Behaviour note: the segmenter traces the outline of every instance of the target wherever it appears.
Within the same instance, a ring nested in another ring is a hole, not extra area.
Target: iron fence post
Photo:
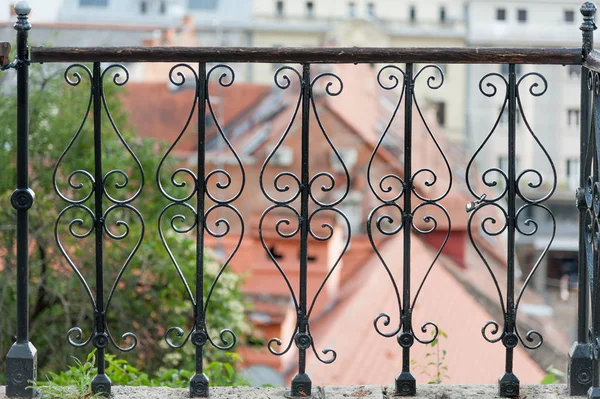
[[[412,116],[414,83],[413,78],[413,63],[406,63],[405,87],[404,142],[404,183],[405,187],[403,221],[404,225],[403,236],[404,241],[402,275],[403,281],[402,296],[403,306],[401,313],[402,332],[398,335],[397,339],[402,348],[402,370],[395,380],[395,394],[405,396],[416,396],[416,380],[410,370],[410,348],[414,342],[412,331],[411,286],[411,229],[412,209],[411,192],[413,183],[412,160]]]
[[[207,91],[206,70],[206,63],[202,62],[199,65],[199,83],[197,87],[198,107],[197,119],[198,139],[197,159],[198,171],[198,180],[203,183],[197,184],[196,210],[197,214],[196,229],[196,304],[194,312],[196,329],[192,334],[192,343],[196,346],[195,361],[195,374],[190,381],[190,397],[209,397],[209,379],[203,371],[203,348],[207,341],[207,336],[205,332],[206,324],[204,301],[204,256],[205,202],[206,188],[204,183],[206,178],[206,128],[205,124]]]
[[[568,379],[569,395],[584,395],[591,386],[592,378],[592,366],[591,349],[588,337],[588,291],[585,230],[586,226],[585,217],[587,209],[585,199],[585,187],[587,183],[587,177],[590,173],[590,167],[584,161],[588,148],[590,113],[590,97],[591,91],[588,85],[588,69],[583,66],[581,70],[580,153],[580,186],[576,193],[576,203],[579,210],[579,241],[578,264],[578,315],[577,338],[569,352]],[[584,59],[593,48],[593,33],[596,28],[594,21],[594,16],[596,8],[592,2],[586,2],[581,7],[580,11],[583,16],[583,22],[580,28],[582,32],[582,55]]]
[[[17,31],[17,58],[15,66],[17,70],[17,187],[11,198],[11,203],[17,214],[17,332],[16,341],[7,354],[6,363],[6,379],[7,383],[6,394],[10,397],[34,397],[35,391],[29,387],[37,380],[37,350],[29,340],[29,308],[28,301],[29,267],[28,252],[29,242],[28,219],[28,210],[32,207],[35,197],[34,193],[29,187],[28,169],[29,165],[28,153],[29,119],[29,59],[28,32],[31,28],[28,17],[32,7],[25,1],[19,1],[14,8],[18,19],[13,28]]]
[[[591,306],[591,326],[589,334],[591,357],[591,375],[592,379],[588,394],[588,399],[600,399],[600,304],[599,285],[600,271],[598,267],[600,263],[600,230],[599,226],[600,206],[600,190],[598,160],[598,136],[600,125],[600,107],[600,74],[594,72],[592,76],[591,87],[593,95],[592,102],[592,116],[594,122],[590,125],[588,147],[588,156],[585,163],[590,165],[590,172],[586,189],[586,202],[587,206],[586,217],[586,270],[588,274]]]
[[[297,344],[304,341],[308,341],[307,330],[308,325],[307,308],[307,276],[309,221],[308,205],[310,184],[309,167],[309,120],[311,87],[310,68],[310,64],[304,64],[302,75],[302,160],[301,183],[300,241],[300,267],[298,325],[298,332],[295,338]],[[306,371],[306,349],[308,348],[303,345],[298,345],[299,366],[298,374],[295,375],[291,383],[291,396],[296,397],[311,396],[312,382]]]
[[[499,380],[499,397],[519,397],[520,381],[513,372],[514,348],[519,342],[515,332],[516,311],[515,306],[515,243],[516,221],[516,191],[518,182],[516,176],[516,116],[517,108],[516,95],[517,85],[515,64],[509,64],[508,89],[508,113],[509,117],[508,140],[508,152],[507,209],[507,274],[506,309],[504,324],[505,332],[502,341],[506,349],[506,357],[505,372]]]
[[[96,186],[94,192],[95,250],[96,306],[94,313],[94,337],[92,342],[97,349],[97,375],[92,379],[91,386],[93,393],[110,395],[111,391],[111,380],[105,373],[105,349],[108,345],[108,337],[105,330],[106,322],[106,314],[104,306],[104,239],[105,217],[103,210],[104,185],[102,159],[102,72],[100,62],[93,63],[92,86],[93,108],[94,152],[94,180]]]

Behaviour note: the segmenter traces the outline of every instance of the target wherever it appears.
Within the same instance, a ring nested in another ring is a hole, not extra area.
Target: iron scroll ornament
[[[169,73],[169,81],[176,86],[183,86],[186,82],[185,71],[193,77],[194,96],[188,117],[181,131],[162,158],[157,169],[156,182],[160,193],[171,202],[159,214],[158,222],[160,238],[185,288],[186,293],[194,309],[194,318],[193,325],[187,333],[179,326],[170,327],[165,334],[165,341],[172,348],[182,348],[189,340],[196,348],[196,374],[190,382],[190,392],[193,397],[208,397],[208,378],[203,374],[202,357],[203,347],[208,343],[218,350],[228,350],[233,348],[238,340],[232,329],[225,328],[219,332],[219,342],[211,336],[207,327],[207,316],[215,288],[241,245],[244,233],[244,222],[242,216],[233,204],[242,194],[245,184],[245,171],[239,156],[226,136],[212,106],[208,84],[213,74],[222,70],[217,80],[219,85],[226,88],[234,84],[235,76],[232,68],[224,64],[215,65],[207,72],[205,63],[200,63],[198,72],[189,64],[178,64],[172,67]],[[239,221],[240,235],[232,251],[222,263],[204,299],[204,233],[218,240],[228,235],[232,229],[232,221],[221,214],[226,211]],[[198,174],[188,168],[176,168],[167,180],[171,184],[169,188],[185,192],[178,195],[168,191],[161,176],[166,159],[170,156],[192,122],[195,113],[197,114],[198,160]],[[206,168],[206,110],[207,108],[217,130],[217,138],[221,139],[235,159],[241,176],[239,187],[233,190],[233,194],[228,194],[228,189],[232,189],[234,180],[228,170],[218,167],[207,173]],[[163,228],[166,223],[174,234],[196,233],[196,288],[193,292],[179,263],[169,245],[167,237],[170,233]],[[226,194],[228,198],[220,198]]]
[[[413,64],[406,64],[406,71],[394,65],[389,65],[381,68],[377,76],[378,86],[387,91],[401,90],[392,114],[371,155],[367,170],[367,181],[372,194],[380,203],[370,213],[366,221],[367,234],[373,249],[391,281],[398,309],[398,323],[390,332],[383,329],[392,323],[392,317],[386,313],[380,313],[374,320],[373,324],[377,333],[386,338],[396,337],[398,343],[403,349],[403,362],[402,371],[396,380],[396,394],[407,396],[416,395],[416,382],[410,371],[410,349],[416,341],[422,344],[428,344],[434,341],[440,332],[438,326],[432,322],[425,322],[420,329],[424,335],[432,327],[432,334],[430,338],[424,338],[415,333],[412,320],[413,310],[426,281],[449,239],[451,224],[450,216],[440,201],[447,197],[452,187],[452,172],[448,160],[425,118],[415,95],[415,83],[421,75],[431,71],[426,81],[427,88],[437,90],[443,85],[444,79],[442,70],[437,65],[426,65],[413,75]],[[416,291],[415,295],[411,299],[410,268],[411,234],[416,233],[422,235],[430,234],[438,230],[438,221],[433,213],[422,216],[425,227],[420,227],[414,223],[419,214],[427,209],[434,210],[444,217],[448,227],[444,238]],[[427,189],[436,187],[441,182],[435,170],[425,167],[412,172],[413,105],[429,136],[444,162],[448,177],[448,183],[435,195],[427,195]],[[377,183],[374,179],[374,160],[378,153],[383,150],[383,144],[390,131],[404,99],[404,173],[402,177],[395,173],[389,173],[380,177]],[[379,250],[374,233],[390,237],[403,232],[404,257],[402,262],[403,284],[401,291],[388,263]],[[413,196],[421,202],[413,206]],[[389,82],[385,82],[386,75]]]
[[[73,346],[81,348],[91,343],[98,351],[98,373],[92,381],[92,389],[94,393],[110,393],[111,382],[104,373],[104,349],[110,345],[122,352],[129,352],[137,346],[138,340],[134,333],[126,332],[120,338],[129,344],[119,345],[110,330],[107,320],[112,300],[123,275],[140,247],[145,231],[145,223],[142,215],[131,203],[141,195],[144,184],[144,173],[141,163],[122,135],[113,118],[108,105],[104,89],[106,76],[112,72],[112,83],[118,86],[124,86],[130,77],[126,68],[118,64],[111,65],[102,70],[99,63],[94,63],[93,72],[83,64],[73,64],[66,69],[64,76],[67,83],[74,87],[79,86],[83,79],[82,74],[90,81],[90,92],[84,116],[75,133],[59,158],[53,172],[53,184],[56,194],[68,204],[58,215],[54,227],[54,236],[59,250],[83,286],[94,312],[92,333],[85,339],[82,328],[76,326],[67,331],[67,340]],[[136,187],[130,187],[131,174],[121,169],[112,169],[105,173],[102,164],[103,159],[102,146],[102,120],[103,114],[107,118],[111,128],[139,171],[139,181]],[[67,188],[60,188],[60,170],[64,160],[82,134],[91,109],[93,110],[94,160],[94,170],[76,169],[67,175]],[[104,299],[104,244],[106,240],[119,241],[126,239],[132,231],[131,224],[133,220],[140,226],[136,229],[137,239],[133,247],[120,267],[106,299]],[[59,229],[66,224],[69,235],[79,241],[94,235],[95,243],[95,269],[96,285],[95,296],[71,254],[69,246],[64,244]],[[107,208],[103,208],[103,199],[110,204]],[[88,203],[93,201],[93,209]]]
[[[315,89],[316,85],[326,81],[324,95],[334,97],[339,95],[343,89],[343,83],[340,77],[332,73],[321,73],[310,80],[310,65],[303,65],[302,74],[292,67],[282,66],[274,74],[275,85],[282,90],[288,90],[296,81],[299,88],[297,98],[293,102],[292,114],[290,120],[273,148],[263,163],[259,176],[259,183],[262,193],[272,204],[263,213],[259,221],[259,238],[268,256],[283,278],[288,289],[297,315],[294,331],[285,345],[280,338],[271,338],[268,343],[269,352],[277,356],[285,355],[295,343],[299,351],[299,372],[293,379],[290,395],[294,397],[311,395],[312,382],[306,373],[306,351],[310,349],[321,363],[332,364],[337,358],[336,350],[329,348],[323,349],[321,353],[329,357],[322,357],[316,347],[310,328],[310,319],[318,299],[327,282],[338,266],[350,243],[351,228],[349,220],[338,207],[347,196],[349,191],[350,177],[347,167],[324,127],[315,101],[318,96]],[[342,249],[311,300],[307,299],[307,263],[308,237],[321,242],[330,240],[335,232],[335,227],[329,222],[322,222],[319,226],[324,233],[316,231],[315,224],[319,216],[330,215],[346,226],[346,238]],[[264,234],[266,218],[272,214],[276,220],[274,229],[278,236],[284,239],[300,238],[300,272],[299,293],[295,291],[288,277],[267,244]],[[265,182],[265,170],[274,156],[288,137],[299,112],[301,117],[302,155],[301,177],[290,171],[284,171],[277,174],[273,180],[271,189]],[[335,176],[331,173],[322,171],[309,176],[309,128],[311,107],[313,116],[322,135],[337,161],[341,165],[345,183],[340,190]],[[299,209],[294,208],[294,203],[298,199],[300,203]],[[309,205],[315,208],[309,213]],[[284,347],[279,351],[275,346]],[[282,211],[290,215],[282,216]]]
[[[530,330],[523,336],[519,329],[517,316],[520,302],[527,287],[554,239],[556,230],[556,222],[552,211],[544,204],[552,195],[556,189],[557,181],[556,169],[549,154],[533,130],[527,117],[522,103],[523,91],[521,86],[531,82],[527,92],[533,97],[539,97],[546,93],[548,85],[544,76],[536,72],[526,73],[517,80],[514,63],[509,68],[509,79],[498,73],[489,73],[482,77],[479,83],[480,92],[489,99],[498,95],[500,85],[506,89],[500,112],[492,128],[471,158],[466,169],[466,181],[468,190],[475,199],[466,210],[471,213],[468,219],[468,235],[471,243],[490,274],[497,293],[504,321],[502,328],[496,320],[487,321],[481,329],[482,335],[486,341],[491,343],[502,342],[507,351],[507,367],[505,375],[500,379],[500,395],[506,397],[511,397],[519,394],[519,381],[512,372],[512,350],[519,344],[528,349],[533,350],[539,348],[543,342],[543,337],[538,330]],[[551,234],[548,242],[532,267],[515,299],[514,284],[515,286],[514,261],[515,257],[514,244],[516,234],[533,237],[538,231],[538,223],[531,217],[523,218],[532,209],[538,209],[546,213],[551,221]],[[502,187],[495,195],[488,195],[478,190],[471,178],[471,170],[477,157],[498,128],[504,111],[509,113],[509,141],[508,145],[509,159],[508,171],[495,167],[486,169],[481,175],[481,183],[488,188]],[[535,169],[527,168],[517,173],[516,156],[516,112],[519,112],[526,130],[541,150],[548,161],[552,172],[552,182],[546,186],[542,173]],[[476,233],[494,237],[507,234],[507,290],[505,298],[496,276],[474,236],[474,222],[480,220]],[[524,184],[531,190],[550,187],[534,199],[521,188]],[[479,217],[475,217],[486,209],[489,213]],[[516,199],[524,203],[517,208]],[[506,201],[506,208],[502,201]],[[500,185],[497,179],[501,179]]]

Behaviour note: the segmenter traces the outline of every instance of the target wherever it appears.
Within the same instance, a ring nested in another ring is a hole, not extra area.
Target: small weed
[[[540,383],[542,385],[560,384],[562,379],[565,377],[565,373],[553,367],[553,365],[550,365],[546,370],[547,373]]]
[[[32,389],[39,391],[42,399],[92,399],[101,398],[101,395],[91,393],[91,381],[95,373],[94,365],[95,361],[95,350],[87,356],[86,363],[82,363],[79,359],[73,358],[76,365],[70,366],[66,372],[56,373],[49,372],[47,376],[47,381],[33,383]]]
[[[427,344],[431,349],[425,356],[428,359],[432,359],[427,364],[423,365],[414,360],[410,362],[421,370],[421,374],[426,374],[429,378],[428,384],[441,384],[443,378],[450,378],[447,374],[448,368],[445,363],[447,351],[441,348],[440,339],[447,339],[448,335],[443,331],[439,330],[438,335],[431,343]],[[435,332],[436,331],[432,331],[432,337]]]

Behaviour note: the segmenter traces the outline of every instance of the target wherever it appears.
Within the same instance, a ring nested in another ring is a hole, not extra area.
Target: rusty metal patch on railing
[[[9,56],[11,50],[11,46],[10,43],[6,42],[2,42],[1,44],[0,42],[0,66],[4,66],[8,65],[10,61]]]

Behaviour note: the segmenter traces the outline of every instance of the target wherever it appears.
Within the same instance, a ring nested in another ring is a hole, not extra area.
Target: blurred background
[[[581,47],[579,1],[407,0],[32,0],[30,44],[51,46],[409,47]],[[412,246],[413,287],[418,287],[449,231],[450,237],[424,285],[414,309],[415,326],[431,320],[444,332],[433,345],[416,345],[411,353],[418,383],[495,383],[502,372],[504,346],[486,343],[480,329],[489,320],[503,321],[499,301],[487,264],[504,291],[506,284],[506,237],[490,235],[477,226],[471,239],[465,204],[472,200],[466,185],[467,178],[490,197],[501,194],[506,186],[498,172],[496,187],[483,186],[481,173],[489,168],[508,169],[507,118],[503,95],[485,96],[486,73],[502,91],[501,79],[508,74],[508,65],[442,65],[424,71],[414,90],[420,112],[414,112],[413,170],[427,166],[436,172],[441,190],[453,179],[452,192],[442,201],[453,223],[439,216],[436,232],[415,236]],[[383,65],[312,65],[313,75],[332,71],[344,82],[342,94],[333,97],[320,90],[314,107],[349,172],[349,177],[325,140],[315,119],[311,115],[311,172],[330,171],[349,192],[339,207],[348,219],[325,213],[318,218],[339,228],[330,240],[309,242],[309,301],[330,271],[335,269],[315,304],[310,328],[318,348],[335,348],[338,360],[327,366],[309,354],[308,369],[316,385],[390,384],[401,367],[401,349],[395,340],[381,337],[373,328],[373,319],[381,312],[398,315],[392,285],[367,236],[367,216],[379,203],[369,188],[368,173],[380,176],[403,171],[403,112],[396,114],[400,91],[382,88],[391,81],[377,76]],[[234,204],[244,218],[245,236],[216,289],[207,320],[215,337],[222,328],[232,328],[240,337],[235,355],[209,350],[207,362],[232,364],[233,374],[215,366],[210,378],[224,384],[279,385],[288,384],[296,369],[295,347],[284,357],[273,356],[265,347],[271,338],[281,337],[284,349],[293,331],[296,316],[289,292],[275,262],[286,272],[294,288],[298,285],[298,237],[290,239],[275,234],[277,215],[265,216],[262,239],[257,233],[262,214],[271,204],[259,189],[259,175],[264,172],[267,190],[278,196],[272,182],[280,171],[300,171],[300,121],[293,121],[289,135],[263,168],[263,162],[275,147],[294,112],[299,81],[284,91],[273,82],[282,64],[229,64],[231,71],[216,63],[208,88],[213,112],[206,115],[208,169],[221,168],[230,171],[233,182],[229,195],[242,186],[239,166],[222,137],[226,136],[242,160],[247,174],[245,191]],[[197,123],[193,107],[195,84],[190,70],[180,66],[185,82],[170,73],[173,63],[127,63],[128,81],[122,88],[107,84],[105,90],[113,120],[104,120],[106,167],[128,170],[131,188],[142,182],[140,170],[114,133],[113,121],[143,164],[146,188],[136,203],[146,222],[145,238],[116,288],[109,319],[118,335],[130,330],[138,334],[141,348],[122,357],[154,376],[193,367],[193,345],[174,352],[162,339],[171,326],[191,327],[193,310],[173,262],[180,266],[192,286],[196,254],[193,236],[171,232],[160,241],[161,212],[168,203],[156,188],[155,174],[169,146],[164,182],[180,166],[197,169]],[[517,116],[517,172],[539,170],[539,179],[530,172],[531,187],[523,178],[523,192],[537,199],[557,188],[545,204],[554,216],[537,207],[524,207],[519,224],[530,230],[525,220],[535,220],[536,234],[517,234],[518,290],[532,270],[536,270],[520,302],[518,323],[521,331],[540,330],[545,342],[538,350],[515,349],[515,372],[523,383],[539,383],[551,368],[566,371],[567,351],[576,337],[578,222],[574,191],[579,185],[580,67],[517,65],[517,79],[524,77],[521,112]],[[57,182],[68,190],[68,174],[75,169],[93,170],[91,117],[79,128],[86,111],[90,80],[72,88],[63,81],[66,64],[33,66],[31,130],[32,182],[37,201],[32,212],[32,342],[38,347],[40,374],[64,369],[72,354],[83,359],[88,352],[68,346],[64,336],[75,324],[90,332],[92,314],[82,286],[56,245],[54,226],[64,205],[54,191],[52,170],[60,157]],[[7,205],[0,212],[0,314],[0,353],[5,357],[15,330],[14,307],[14,215]],[[15,76],[10,70],[0,75],[0,164],[9,166],[0,181],[0,195],[6,205],[14,188]],[[228,217],[232,228],[224,238],[207,237],[208,287],[240,240],[243,222],[227,210],[213,218]],[[402,235],[378,235],[374,242],[396,277],[401,281]],[[92,240],[85,245],[71,236],[61,243],[89,282],[93,282]],[[114,278],[138,240],[141,222],[134,220],[130,237],[113,245],[106,267]],[[0,40],[14,43],[14,1],[0,0]],[[217,83],[222,72],[235,76],[231,87]],[[531,95],[530,84],[548,88],[542,96]],[[322,194],[324,200],[340,197],[341,188]],[[76,140],[62,159],[61,155],[74,136]],[[338,259],[346,240],[349,244],[342,259]],[[421,175],[420,188],[430,189]],[[170,187],[183,196],[185,188]],[[176,256],[169,258],[164,242]],[[375,145],[385,131],[381,147]]]

